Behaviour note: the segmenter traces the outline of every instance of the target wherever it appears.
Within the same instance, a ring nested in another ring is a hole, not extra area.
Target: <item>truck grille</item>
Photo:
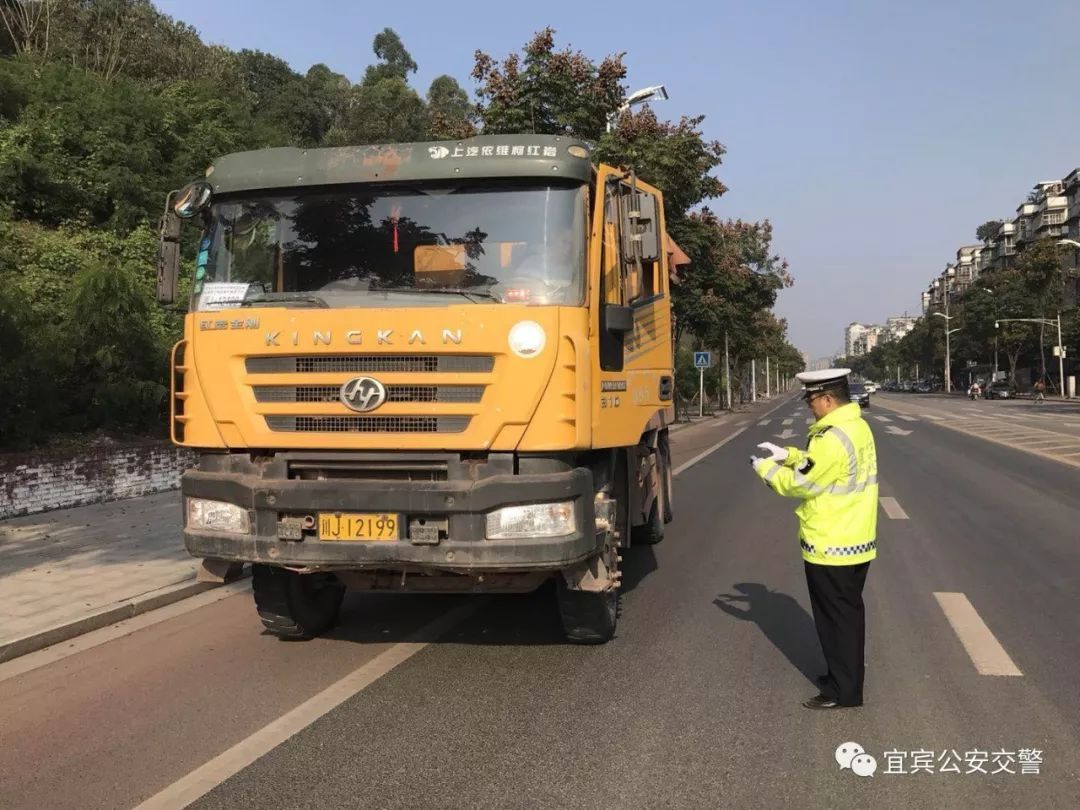
[[[465,386],[449,385],[387,385],[388,402],[395,403],[477,403],[481,401],[484,390],[482,385]],[[322,403],[339,401],[340,386],[328,385],[303,385],[299,386],[253,386],[256,401],[262,403]]]
[[[246,360],[246,369],[249,374],[279,373],[490,373],[494,366],[494,357],[489,355],[411,355],[354,354],[350,355],[314,355],[251,357]]]
[[[280,432],[343,433],[396,433],[407,434],[430,433],[460,433],[466,430],[471,420],[470,416],[265,416],[269,430]]]

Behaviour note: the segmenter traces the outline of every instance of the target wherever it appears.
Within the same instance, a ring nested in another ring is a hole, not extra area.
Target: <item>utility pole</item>
[[[770,374],[769,357],[767,354],[765,359],[766,363],[765,377],[766,389],[765,395],[766,399],[770,399]]]
[[[751,359],[751,401],[752,403],[756,402],[757,395],[756,382],[756,359]]]

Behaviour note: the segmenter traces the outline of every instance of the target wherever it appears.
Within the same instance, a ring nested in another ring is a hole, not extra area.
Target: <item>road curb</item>
[[[218,583],[195,582],[194,577],[190,580],[164,587],[123,601],[89,615],[67,622],[52,626],[0,644],[0,662],[6,662],[22,656],[77,637],[116,623],[186,599],[208,590],[221,587]],[[250,577],[250,567],[246,567],[240,579]]]

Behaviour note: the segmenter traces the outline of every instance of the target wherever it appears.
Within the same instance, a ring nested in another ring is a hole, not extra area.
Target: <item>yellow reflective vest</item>
[[[792,447],[786,448],[789,455],[782,464],[767,459],[755,465],[755,471],[778,494],[803,500],[795,511],[800,523],[799,537],[804,561],[826,565],[856,565],[876,558],[876,531],[878,496],[878,475],[875,443],[870,428],[863,418],[858,404],[851,403],[835,409],[810,427],[807,451]]]

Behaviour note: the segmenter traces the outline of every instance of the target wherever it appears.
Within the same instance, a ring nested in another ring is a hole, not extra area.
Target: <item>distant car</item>
[[[989,399],[1010,399],[1014,398],[1014,394],[1010,389],[1008,382],[1003,381],[999,381],[993,383],[985,388],[983,394],[984,398]]]
[[[850,383],[849,388],[852,402],[858,403],[862,408],[870,408],[870,393],[864,384],[860,383]]]
[[[914,387],[915,393],[926,394],[931,393],[932,387],[929,383],[925,382],[918,382]]]
[[[864,383],[867,393],[872,394],[876,393],[878,389],[876,383],[870,382]]]

